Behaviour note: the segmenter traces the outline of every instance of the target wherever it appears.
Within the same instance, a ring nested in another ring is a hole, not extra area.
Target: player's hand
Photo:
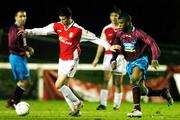
[[[28,58],[32,57],[31,56],[29,51],[25,51],[25,56]]]
[[[24,49],[27,49],[25,51],[26,57],[30,58],[34,53],[34,49],[31,47],[28,46]]]
[[[17,31],[17,36],[21,36],[26,37],[27,36],[27,32],[23,29],[19,29],[18,33]]]
[[[112,45],[110,48],[111,51],[115,52],[117,50],[121,50],[122,47],[119,45]]]
[[[34,49],[32,47],[28,47],[28,52],[29,50],[31,56],[32,55],[34,54]]]
[[[112,61],[111,64],[112,71],[113,70],[117,68],[117,62],[116,61]]]
[[[156,69],[160,66],[159,65],[158,60],[152,60],[151,62],[151,66]]]
[[[93,63],[92,61],[92,66],[95,67],[96,67],[97,63],[98,65],[99,59],[94,59]]]

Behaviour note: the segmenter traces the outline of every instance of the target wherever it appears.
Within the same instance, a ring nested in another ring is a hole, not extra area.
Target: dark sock
[[[141,111],[140,103],[140,99],[141,95],[140,87],[134,87],[132,91],[133,91],[133,99],[134,105],[134,109]]]
[[[24,92],[24,90],[18,86],[17,85],[14,93],[14,94],[12,98],[14,101],[16,105],[19,101],[20,102],[21,99]]]
[[[153,90],[150,88],[148,88],[148,92],[147,96],[160,96],[162,94],[162,90]]]

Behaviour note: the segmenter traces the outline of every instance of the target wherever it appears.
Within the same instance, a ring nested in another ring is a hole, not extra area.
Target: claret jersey
[[[147,47],[149,46],[151,50],[152,54],[151,60],[157,60],[160,55],[160,51],[159,48],[152,37],[151,37],[147,34],[141,30],[134,27],[133,27],[132,31],[128,33],[122,32],[124,31],[119,31],[117,32],[115,37],[112,42],[112,45],[118,44],[119,45],[123,48],[122,49],[121,51],[127,61],[134,61],[134,60],[143,56],[148,56],[149,52],[148,54]]]

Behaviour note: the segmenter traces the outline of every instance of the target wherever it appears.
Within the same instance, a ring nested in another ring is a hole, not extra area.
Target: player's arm
[[[106,50],[110,49],[110,45],[109,44],[105,39],[101,39],[97,37],[96,36],[95,34],[87,30],[83,29],[82,28],[82,32],[81,41],[79,42],[88,41],[89,41],[98,45],[103,46]]]
[[[96,55],[92,63],[93,67],[97,67],[96,66],[98,63],[100,58],[103,53],[104,49],[104,47],[99,45],[97,49]],[[104,30],[103,28],[100,38],[102,39],[106,39],[105,32],[104,34]]]
[[[150,36],[144,32],[143,31],[139,31],[142,33],[140,33],[145,43],[150,46],[152,54],[152,58],[151,62],[152,68],[153,66],[156,70],[159,66],[158,60],[157,60],[160,55],[160,50],[154,39]]]
[[[54,23],[52,23],[44,27],[40,28],[36,28],[30,29],[21,30],[16,34],[19,35],[25,35],[23,36],[30,35],[46,35],[55,34],[54,27],[53,29]]]
[[[100,57],[102,54],[104,50],[103,46],[98,46],[97,50],[96,55],[92,63],[92,64],[95,68],[96,66],[99,61]]]

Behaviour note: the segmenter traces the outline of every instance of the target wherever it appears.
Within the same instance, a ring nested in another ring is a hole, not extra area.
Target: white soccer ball
[[[30,105],[26,102],[22,101],[18,103],[15,107],[16,114],[20,116],[24,116],[28,114],[30,109]]]

